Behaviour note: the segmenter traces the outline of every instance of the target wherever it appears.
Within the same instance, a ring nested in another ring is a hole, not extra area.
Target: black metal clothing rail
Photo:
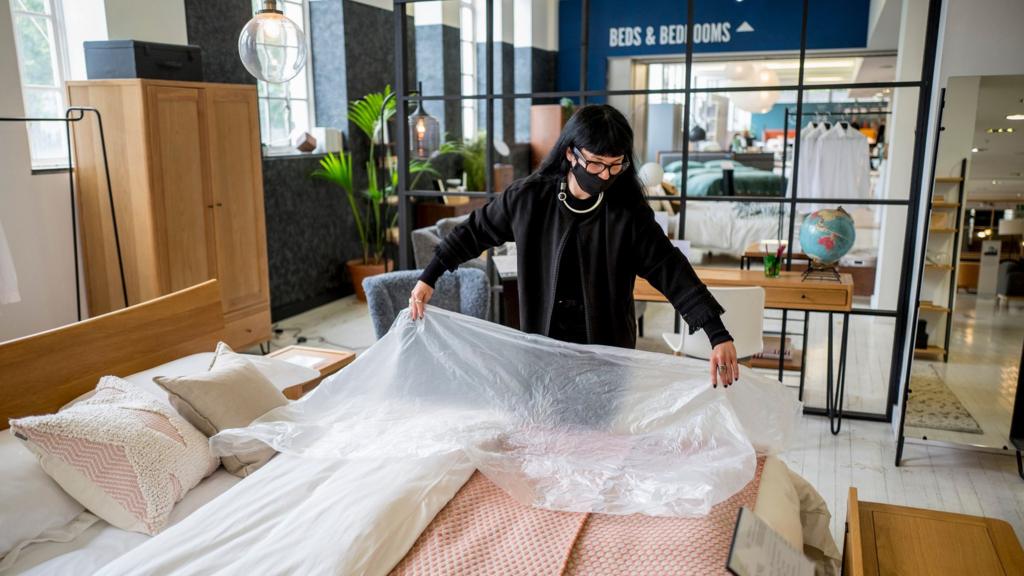
[[[122,294],[125,306],[129,305],[122,253],[113,194],[101,112],[94,107],[67,107],[64,118],[14,117],[0,117],[0,122],[9,123],[59,122],[65,124],[66,148],[68,163],[70,209],[72,226],[72,238],[75,279],[75,292],[77,320],[82,321],[82,309],[80,289],[81,284],[78,251],[77,208],[75,198],[75,187],[73,166],[71,161],[72,153],[71,124],[82,121],[87,113],[95,114],[99,133],[100,143],[107,186],[107,193],[117,256]]]
[[[908,200],[835,199],[846,204],[916,206],[920,197],[925,158],[924,136],[927,132],[942,0],[930,0],[920,78],[914,81],[864,82],[805,84],[809,0],[802,1],[798,78],[797,84],[769,87],[773,91],[797,91],[796,114],[803,117],[804,91],[864,88],[919,88],[910,195]],[[690,96],[697,93],[723,93],[765,90],[764,86],[695,87],[690,84],[693,57],[692,26],[687,26],[685,51],[686,79],[682,89],[591,90],[588,86],[588,54],[590,1],[582,0],[581,33],[580,86],[577,90],[495,94],[489,80],[485,94],[417,95],[420,100],[483,100],[488,103],[487,114],[488,135],[486,139],[488,190],[482,193],[457,193],[461,196],[492,198],[497,191],[493,190],[491,179],[492,153],[493,101],[502,99],[577,98],[583,103],[590,97],[667,94],[682,94],[684,98],[683,152],[685,161],[689,146]],[[918,217],[915,211],[909,210],[899,287],[898,307],[895,312],[896,333],[885,414],[848,413],[849,417],[863,416],[872,419],[884,418],[890,420],[904,366],[905,340],[910,303],[910,286],[914,249],[914,238]],[[407,190],[408,151],[404,148],[404,137],[396,141],[399,170],[398,191],[400,210],[400,232],[399,263],[401,268],[410,268],[410,219],[407,213],[409,198],[457,195],[443,191]],[[795,185],[790,196],[774,197],[743,197],[727,196],[688,198],[684,192],[678,196],[653,196],[649,198],[680,201],[680,237],[684,234],[686,204],[691,201],[721,201],[770,202],[790,205],[790,226],[786,259],[787,270],[792,268],[793,224],[798,204],[821,202],[817,199],[798,198]],[[405,6],[420,0],[394,0],[396,91],[398,95],[398,118],[404,118],[408,96],[405,89],[407,34]],[[488,28],[486,69],[489,78],[493,78],[493,0],[487,0],[485,14]],[[801,140],[799,131],[794,140],[793,181],[797,180]],[[684,5],[688,23],[694,20],[694,0],[680,0]],[[856,310],[855,315],[893,316],[892,311]],[[687,172],[683,172],[682,181],[686,181]],[[684,160],[683,171],[689,171]]]

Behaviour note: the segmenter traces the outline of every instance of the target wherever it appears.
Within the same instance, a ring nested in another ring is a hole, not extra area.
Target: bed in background
[[[688,197],[721,196],[778,196],[784,193],[782,177],[774,172],[774,156],[770,153],[759,154],[699,153],[692,153],[688,161],[686,193]],[[682,152],[661,152],[656,156],[664,171],[664,179],[678,190],[682,190]],[[722,167],[727,161],[733,165],[733,186],[730,190],[723,184]]]
[[[131,574],[154,573],[207,574],[221,569],[233,573],[286,574],[387,574],[405,558],[427,535],[439,532],[433,520],[454,500],[474,470],[459,454],[421,460],[370,459],[357,461],[305,458],[282,453],[244,480],[226,474],[222,469],[200,482],[174,508],[169,526],[155,537],[129,532],[93,519],[84,530],[58,525],[64,541],[29,544],[3,575],[71,573]],[[52,412],[93,388],[101,375],[118,374],[146,389],[154,375],[173,373],[172,364],[187,372],[203,361],[194,355],[212,352],[223,328],[217,282],[211,282],[103,316],[0,345],[0,425],[6,427],[8,418]],[[769,459],[754,510],[797,545],[810,539],[829,543],[827,510],[811,486],[777,460]],[[480,542],[486,557],[492,538],[503,536],[501,523],[492,517],[475,527],[490,536]],[[34,459],[8,463],[19,468],[23,478],[43,473]],[[688,549],[696,543],[675,541],[675,546]],[[4,441],[14,440],[6,431]]]

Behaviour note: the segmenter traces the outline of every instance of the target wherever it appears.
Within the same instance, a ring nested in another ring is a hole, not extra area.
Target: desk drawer
[[[849,292],[843,289],[828,289],[809,286],[805,288],[772,287],[766,288],[766,303],[775,303],[783,305],[790,305],[795,308],[836,307],[848,306]]]

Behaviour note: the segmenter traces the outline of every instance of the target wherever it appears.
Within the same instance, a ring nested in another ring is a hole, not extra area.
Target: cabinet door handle
[[[223,204],[219,202],[215,204],[217,205],[215,206],[219,207],[223,207]]]
[[[214,209],[214,205],[212,204],[208,204],[207,207],[208,208],[212,209],[213,207]]]

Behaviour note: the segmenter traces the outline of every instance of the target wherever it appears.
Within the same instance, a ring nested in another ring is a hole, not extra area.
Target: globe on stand
[[[824,209],[813,212],[805,218],[801,226],[799,238],[802,249],[810,261],[808,269],[803,275],[804,280],[810,278],[824,280],[839,281],[838,261],[848,253],[853,246],[856,236],[854,221],[848,212],[840,207],[836,209]]]

